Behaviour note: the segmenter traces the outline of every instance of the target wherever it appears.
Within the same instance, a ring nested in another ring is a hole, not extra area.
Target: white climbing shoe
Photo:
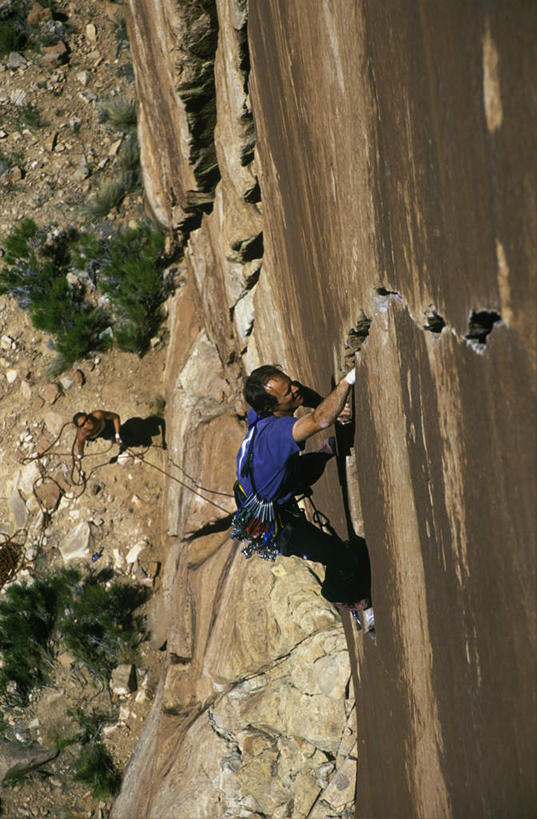
[[[375,620],[373,606],[365,609],[361,612],[362,618],[362,626],[364,633],[368,633],[375,630]]]

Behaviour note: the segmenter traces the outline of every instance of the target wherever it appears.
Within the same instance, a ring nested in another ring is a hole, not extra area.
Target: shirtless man
[[[90,413],[80,412],[76,413],[73,417],[73,423],[77,429],[77,433],[74,445],[74,453],[77,459],[82,459],[86,440],[91,441],[97,438],[102,438],[106,440],[115,440],[121,447],[122,443],[120,432],[120,416],[116,413],[103,410],[95,410]]]

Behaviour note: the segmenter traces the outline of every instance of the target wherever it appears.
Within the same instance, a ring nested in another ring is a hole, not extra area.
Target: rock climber
[[[248,413],[248,432],[238,452],[235,494],[238,508],[233,520],[232,537],[245,542],[243,552],[247,558],[255,553],[266,559],[273,559],[278,555],[294,555],[322,563],[327,568],[321,590],[324,597],[342,608],[351,609],[359,626],[357,612],[361,610],[366,632],[374,628],[373,610],[369,598],[369,578],[363,578],[356,549],[333,533],[328,534],[309,522],[298,506],[295,496],[306,491],[320,475],[327,459],[335,454],[335,439],[327,439],[317,452],[302,454],[307,439],[337,422],[349,422],[350,409],[346,403],[355,379],[355,369],[350,371],[324,400],[273,365],[264,365],[253,371],[244,384],[244,397],[251,408]],[[314,406],[314,410],[295,419],[294,413],[300,406]],[[324,463],[317,456],[325,457]]]
[[[120,416],[116,413],[103,410],[95,410],[89,413],[83,412],[77,412],[73,417],[73,423],[77,429],[76,438],[74,444],[74,452],[75,456],[79,461],[84,456],[85,441],[92,441],[98,438],[102,438],[106,440],[115,441],[121,448],[122,442],[120,428]]]

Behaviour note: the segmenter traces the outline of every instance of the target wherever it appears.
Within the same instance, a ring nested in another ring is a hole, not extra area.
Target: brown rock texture
[[[361,654],[358,723],[360,737],[357,814],[363,816],[445,816],[530,813],[535,799],[535,701],[532,689],[535,670],[535,300],[530,296],[535,285],[535,160],[524,110],[535,110],[535,94],[530,90],[530,32],[535,32],[535,13],[524,3],[515,26],[504,3],[491,9],[456,2],[444,7],[411,3],[326,3],[313,15],[309,4],[254,3],[249,7],[253,94],[265,219],[265,269],[279,272],[266,286],[280,315],[294,331],[281,342],[301,377],[330,372],[343,347],[343,335],[363,310],[373,322],[361,355],[355,398],[358,474],[365,532],[372,561],[378,644]]]
[[[528,2],[513,16],[504,1],[490,8],[478,4],[310,0],[201,4],[198,24],[215,47],[196,65],[189,50],[190,3],[129,1],[128,22],[135,66],[146,193],[154,215],[187,238],[183,283],[171,305],[167,374],[167,419],[173,475],[167,493],[168,552],[154,616],[153,642],[166,652],[166,667],[151,714],[112,812],[112,817],[343,816],[354,807],[354,769],[358,757],[356,816],[529,816],[535,803],[535,301],[535,164],[528,110],[536,111],[529,54],[536,16]],[[228,534],[234,454],[242,433],[241,376],[262,361],[273,361],[324,393],[354,358],[359,371],[354,397],[356,434],[347,469],[348,497],[344,499],[334,465],[315,494],[342,535],[347,521],[365,535],[371,557],[377,629],[376,644],[355,634],[319,596],[318,567],[296,560],[244,561]],[[215,66],[214,146],[203,131],[202,151],[192,160],[198,127],[187,104],[197,79],[207,80],[207,62]],[[219,173],[199,176],[192,166],[210,167],[213,147]],[[346,690],[352,670],[357,708]],[[253,153],[251,112],[258,144]]]

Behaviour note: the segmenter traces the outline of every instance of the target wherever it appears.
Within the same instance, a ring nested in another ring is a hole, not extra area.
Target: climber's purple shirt
[[[269,501],[274,499],[286,475],[286,464],[289,459],[304,448],[304,443],[299,444],[293,440],[292,429],[297,419],[291,416],[278,417],[274,416],[260,417],[255,410],[251,409],[248,413],[248,434],[241,445],[237,458],[237,476],[240,484],[248,496],[254,490],[250,478],[241,474],[247,455],[250,443],[255,430],[252,468],[256,491],[263,498]],[[278,503],[284,503],[292,497],[292,493],[277,498]]]

